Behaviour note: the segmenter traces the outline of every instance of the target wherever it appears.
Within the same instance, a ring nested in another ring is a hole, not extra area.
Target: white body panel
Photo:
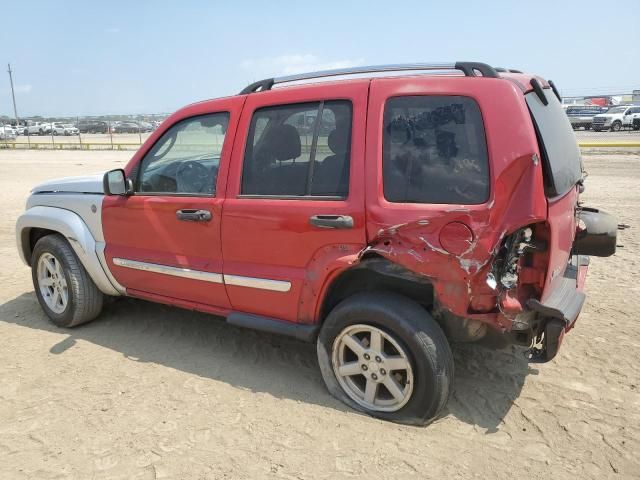
[[[58,192],[89,193],[104,194],[103,181],[104,173],[90,175],[71,177],[67,177],[51,180],[38,185],[31,191],[34,193],[40,193],[45,192],[49,193]]]
[[[26,211],[17,221],[16,232],[18,247],[22,260],[29,265],[31,258],[30,232],[32,228],[42,228],[60,233],[67,239],[92,279],[103,293],[114,295],[125,294],[125,289],[114,278],[108,268],[104,254],[105,244],[102,226],[103,174],[63,178],[43,183],[34,188],[33,193],[27,200]]]

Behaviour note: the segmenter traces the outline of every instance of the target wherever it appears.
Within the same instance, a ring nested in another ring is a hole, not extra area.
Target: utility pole
[[[12,72],[10,64],[8,64],[8,72],[10,80],[13,104],[14,109],[14,113],[16,121],[16,129],[19,129],[19,121],[16,104],[15,97],[13,81],[12,76]]]

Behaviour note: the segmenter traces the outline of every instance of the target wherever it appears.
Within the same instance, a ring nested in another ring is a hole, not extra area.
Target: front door
[[[363,157],[368,81],[358,81],[353,83],[285,88],[248,95],[240,121],[233,154],[223,215],[222,240],[225,261],[224,278],[233,310],[291,321],[313,322],[314,318],[299,313],[313,310],[309,303],[317,301],[317,293],[309,290],[329,275],[324,262],[330,255],[345,255],[365,247]],[[304,295],[305,289],[310,292],[308,298]]]
[[[177,116],[152,145],[132,159],[126,170],[134,184],[135,194],[126,197],[106,196],[103,206],[103,225],[106,243],[105,253],[109,267],[117,281],[126,288],[129,294],[173,303],[171,299],[213,307],[224,311],[230,308],[222,277],[221,218],[227,167],[238,117],[243,102],[226,100],[214,110],[197,107]]]

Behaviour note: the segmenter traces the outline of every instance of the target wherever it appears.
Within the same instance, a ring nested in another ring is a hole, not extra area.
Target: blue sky
[[[233,94],[252,81],[279,74],[354,65],[430,61],[475,60],[537,73],[554,80],[564,94],[622,93],[640,87],[640,0],[596,1],[535,0],[528,2],[501,1],[425,0],[353,1],[193,1],[66,1],[0,1],[0,115],[13,115],[6,65],[10,61],[15,72],[16,97],[20,115],[74,115],[169,112],[194,101]]]

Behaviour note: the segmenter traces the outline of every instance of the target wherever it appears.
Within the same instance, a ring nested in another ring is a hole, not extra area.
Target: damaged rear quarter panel
[[[469,82],[464,78],[447,80],[446,85],[433,78],[417,78],[401,85],[385,79],[374,80],[371,87],[367,136],[366,172],[367,222],[368,249],[430,279],[438,302],[455,315],[482,320],[502,329],[510,329],[511,321],[497,312],[497,292],[486,283],[496,252],[505,236],[524,226],[545,220],[547,208],[537,142],[531,120],[521,91],[510,82],[488,79],[478,82]],[[479,104],[484,123],[490,170],[490,197],[484,204],[472,205],[393,203],[384,200],[382,169],[383,114],[386,100],[394,95],[459,95],[471,97]],[[473,239],[462,254],[448,253],[440,243],[440,229],[452,222],[461,222],[473,232]]]

